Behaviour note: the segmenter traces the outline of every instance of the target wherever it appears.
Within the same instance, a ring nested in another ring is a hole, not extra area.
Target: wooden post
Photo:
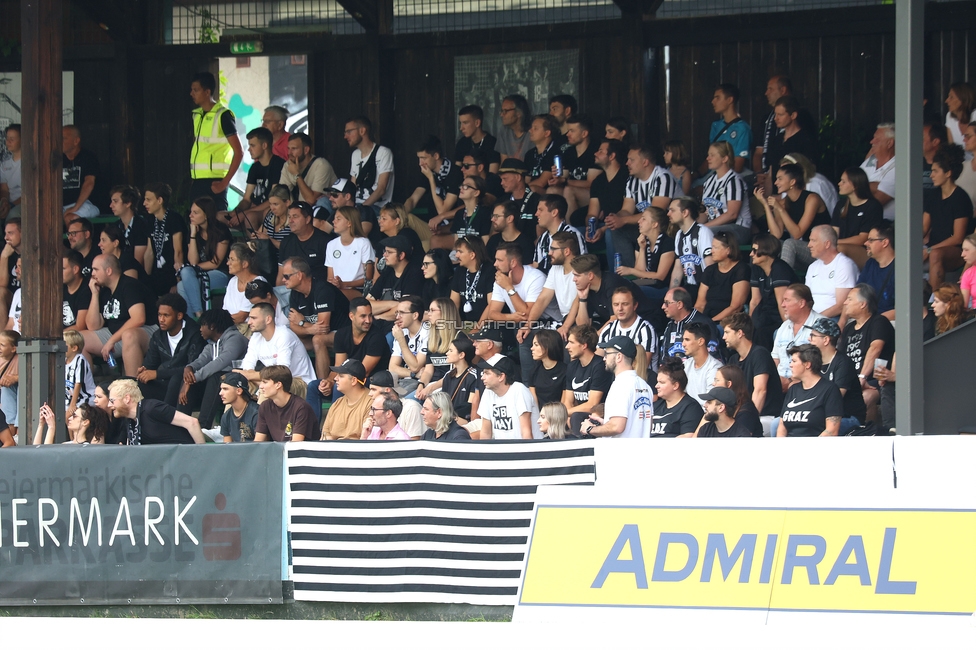
[[[59,423],[64,423],[64,346],[62,340],[62,296],[61,257],[63,228],[62,205],[62,0],[21,0],[22,66],[23,77],[22,170],[23,181],[22,208],[23,230],[21,252],[22,256],[23,336],[19,348],[20,363],[19,393],[20,413],[19,442],[30,441],[37,423],[39,406],[45,402],[51,406]]]

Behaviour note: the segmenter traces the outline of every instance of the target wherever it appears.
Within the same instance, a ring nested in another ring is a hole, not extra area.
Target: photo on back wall
[[[569,94],[579,99],[579,50],[541,51],[500,55],[496,54],[454,57],[455,115],[463,106],[475,104],[482,108],[485,116],[483,127],[485,131],[497,136],[501,128],[500,111],[502,99],[509,94],[521,94],[526,98],[533,114],[548,112],[550,98],[559,94]]]

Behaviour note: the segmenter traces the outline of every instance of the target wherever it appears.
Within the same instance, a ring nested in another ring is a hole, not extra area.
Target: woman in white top
[[[362,289],[368,276],[372,280],[374,265],[373,248],[362,227],[359,210],[353,207],[346,206],[337,209],[333,221],[334,231],[339,237],[328,242],[326,255],[329,282],[342,291],[349,300],[362,296]]]
[[[957,82],[950,86],[945,103],[948,109],[945,122],[949,137],[949,142],[954,144],[963,145],[962,129],[971,122],[976,120],[976,92],[971,84],[964,82]],[[966,160],[971,160],[973,156],[972,151],[966,151]]]
[[[229,313],[236,325],[246,327],[246,322],[252,305],[245,295],[246,286],[252,281],[258,279],[265,280],[265,278],[252,272],[251,268],[254,262],[255,254],[247,244],[240,242],[232,244],[227,260],[228,273],[232,276],[226,288],[223,304],[223,309]]]

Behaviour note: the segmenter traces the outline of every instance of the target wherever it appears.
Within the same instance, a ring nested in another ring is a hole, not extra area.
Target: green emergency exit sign
[[[263,52],[263,43],[260,41],[238,41],[231,43],[231,53],[237,55],[247,55]]]

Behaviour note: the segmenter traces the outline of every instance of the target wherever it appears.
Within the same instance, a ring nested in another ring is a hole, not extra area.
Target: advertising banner
[[[274,444],[232,445],[118,447],[61,445],[54,447],[4,449],[0,455],[0,605],[238,603],[282,603],[282,446]]]

